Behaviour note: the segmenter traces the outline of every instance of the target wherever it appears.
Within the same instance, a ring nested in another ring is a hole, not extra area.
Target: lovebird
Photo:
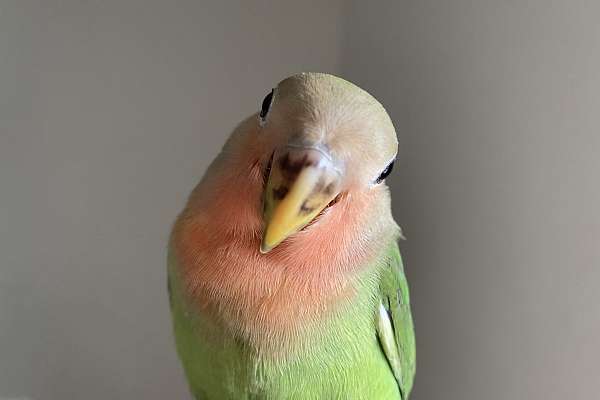
[[[397,242],[402,232],[392,217],[390,192],[384,180],[391,173],[399,147],[393,123],[382,105],[366,91],[341,78],[321,73],[301,73],[282,80],[263,100],[260,110],[240,123],[190,195],[171,232],[168,256],[168,287],[176,347],[194,397],[199,400],[409,399],[415,372],[415,342],[407,282]]]

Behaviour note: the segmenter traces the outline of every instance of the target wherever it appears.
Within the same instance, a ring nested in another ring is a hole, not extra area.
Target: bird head
[[[342,79],[328,74],[302,73],[288,78],[279,83],[263,100],[261,110],[256,116],[255,142],[266,156],[263,163],[265,183],[262,199],[263,236],[260,251],[266,254],[291,236],[304,229],[335,204],[341,198],[371,191],[382,184],[392,169],[397,152],[397,138],[392,122],[382,105],[368,93],[353,84]]]

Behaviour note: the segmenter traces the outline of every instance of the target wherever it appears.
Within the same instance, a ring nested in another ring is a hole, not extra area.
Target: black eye
[[[385,168],[377,179],[376,182],[378,184],[382,182],[389,176],[393,169],[394,164],[395,160],[394,160]]]
[[[273,96],[273,90],[270,90],[272,91],[268,94],[266,96],[263,100],[260,113],[260,118],[264,120],[270,108]]]

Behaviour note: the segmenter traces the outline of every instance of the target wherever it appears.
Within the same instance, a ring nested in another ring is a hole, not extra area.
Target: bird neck
[[[190,198],[190,202],[175,224],[171,239],[171,249],[177,260],[177,273],[182,283],[182,287],[193,308],[256,348],[275,348],[277,343],[289,343],[302,335],[302,330],[328,317],[340,304],[353,298],[359,289],[355,284],[357,276],[362,275],[395,236],[397,227],[391,216],[388,197],[373,192],[345,196],[307,229],[298,233],[267,254],[261,254],[259,250],[262,233],[261,208],[262,174],[258,165],[245,174],[216,175],[203,181]]]

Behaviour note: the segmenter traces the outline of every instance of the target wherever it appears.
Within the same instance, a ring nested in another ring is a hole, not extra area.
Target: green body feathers
[[[375,399],[406,400],[411,391],[415,369],[415,346],[408,288],[398,248],[395,243],[378,260],[374,265],[364,269],[362,275],[354,278],[351,283],[356,289],[356,295],[339,305],[336,311],[305,330],[302,344],[288,354],[268,355],[260,354],[241,339],[237,338],[206,315],[202,315],[186,298],[178,273],[177,262],[171,251],[169,258],[169,288],[177,350],[182,361],[193,393],[198,400],[260,400]]]

